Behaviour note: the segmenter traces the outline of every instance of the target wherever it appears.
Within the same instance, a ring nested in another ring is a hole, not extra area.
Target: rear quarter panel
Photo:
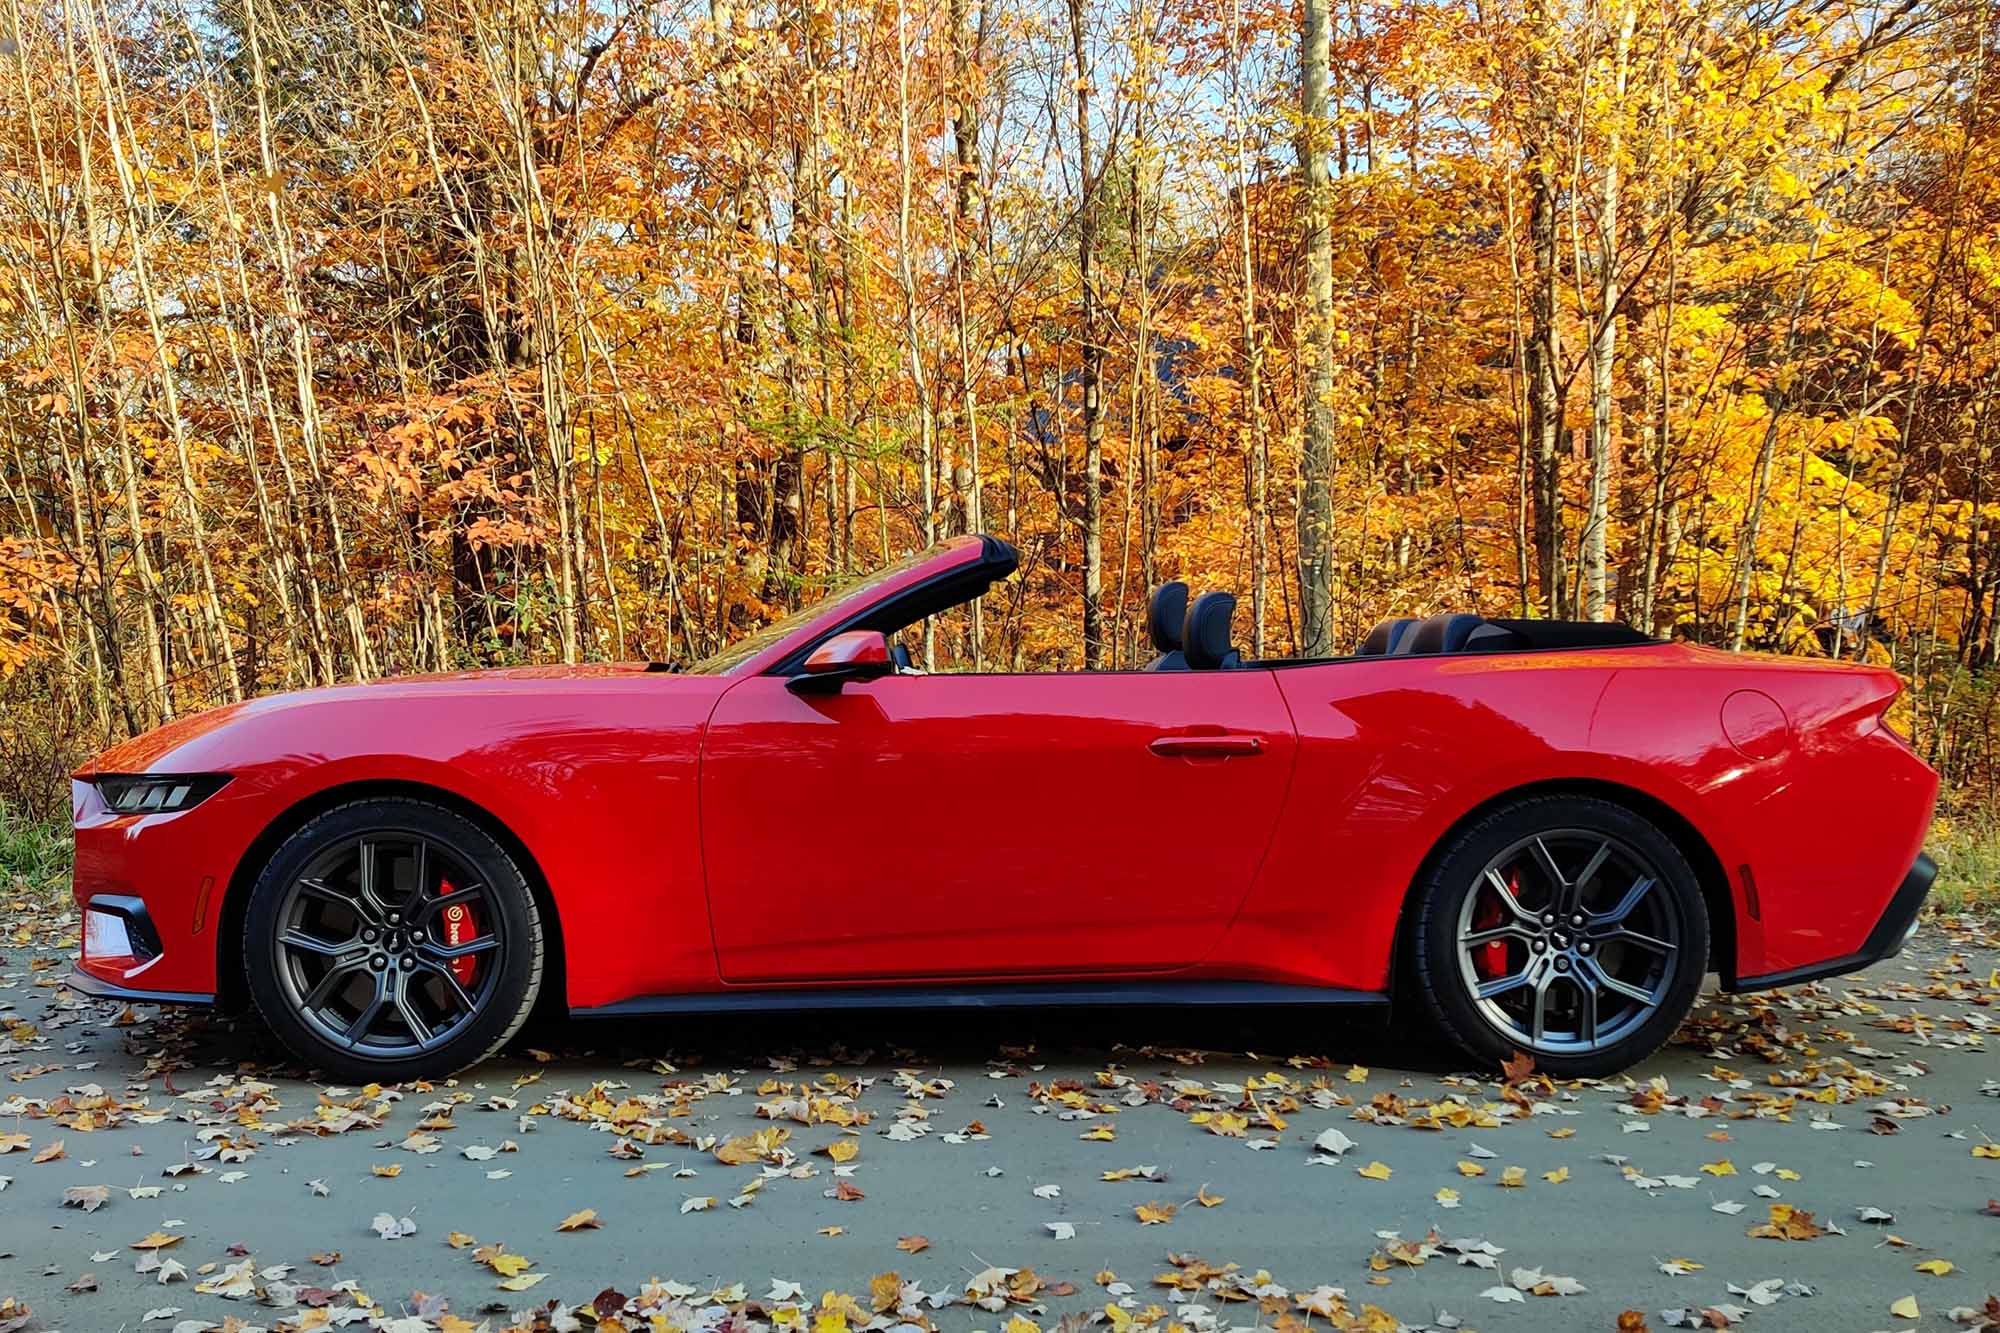
[[[1378,990],[1389,983],[1398,917],[1422,862],[1455,825],[1488,802],[1522,788],[1565,782],[1604,783],[1636,791],[1673,809],[1706,840],[1732,879],[1738,953],[1719,962],[1729,976],[1776,971],[1856,950],[1922,845],[1936,777],[1876,720],[1895,687],[1894,676],[1871,669],[1731,655],[1681,644],[1627,648],[1447,657],[1366,659],[1282,670],[1276,673],[1301,736],[1296,778],[1264,865],[1234,924],[1207,963],[1215,971]],[[1788,722],[1782,746],[1760,759],[1736,748],[1722,728],[1722,703],[1741,689],[1757,689],[1780,701]],[[1762,915],[1750,913],[1735,877],[1746,863],[1757,879]]]

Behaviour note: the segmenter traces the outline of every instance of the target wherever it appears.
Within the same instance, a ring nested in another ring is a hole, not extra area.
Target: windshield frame
[[[758,674],[795,655],[821,637],[864,613],[867,609],[907,589],[982,558],[984,541],[977,535],[954,538],[858,576],[806,606],[685,667],[687,674],[730,676]]]

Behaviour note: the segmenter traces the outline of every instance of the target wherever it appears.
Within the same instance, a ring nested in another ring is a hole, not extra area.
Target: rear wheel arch
[[[1736,941],[1735,903],[1730,881],[1717,853],[1695,825],[1677,809],[1651,794],[1625,784],[1600,780],[1552,780],[1516,786],[1496,793],[1467,810],[1437,836],[1405,887],[1399,910],[1393,955],[1391,992],[1399,1002],[1408,999],[1409,953],[1415,913],[1411,912],[1418,886],[1459,833],[1501,806],[1529,798],[1551,796],[1585,796],[1620,805],[1656,825],[1678,848],[1696,874],[1710,919],[1709,970],[1720,972],[1726,981],[1736,974]]]
[[[517,834],[485,807],[445,788],[417,781],[369,780],[335,785],[307,796],[286,809],[259,833],[235,868],[223,898],[217,924],[217,981],[219,1002],[231,1012],[250,1007],[244,977],[242,950],[245,918],[252,889],[263,870],[285,840],[316,817],[335,807],[371,798],[409,798],[439,805],[469,820],[502,845],[522,871],[533,894],[548,945],[540,1004],[566,1010],[566,958],[560,914],[540,863]]]

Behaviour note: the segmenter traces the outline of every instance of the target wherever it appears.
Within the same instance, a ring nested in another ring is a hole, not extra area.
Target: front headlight
[[[231,778],[226,774],[160,775],[114,775],[100,774],[90,779],[112,813],[123,815],[177,812],[194,807],[222,788]]]

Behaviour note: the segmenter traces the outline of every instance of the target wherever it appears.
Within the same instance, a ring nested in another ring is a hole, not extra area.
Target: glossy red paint
[[[868,581],[724,656],[714,674],[671,674],[633,665],[524,669],[390,680],[265,698],[176,722],[106,753],[77,775],[75,894],[141,897],[164,946],[154,959],[85,956],[81,967],[103,983],[195,998],[223,990],[244,897],[274,839],[328,803],[387,788],[423,791],[476,812],[519,844],[555,909],[571,1006],[598,1007],[636,996],[754,988],[960,980],[1243,979],[1379,991],[1388,985],[1402,901],[1423,860],[1455,824],[1504,794],[1548,784],[1589,785],[1670,816],[1726,896],[1734,952],[1715,961],[1728,978],[1769,974],[1845,957],[1859,949],[1919,851],[1937,786],[1933,773],[1881,722],[1897,678],[1876,668],[1724,653],[1682,645],[1370,658],[1205,672],[888,676],[803,695],[785,687],[810,650],[841,629],[881,633],[870,610],[978,571],[981,540],[966,537]],[[113,815],[87,780],[94,773],[228,773],[219,793],[180,814]],[[1759,912],[1741,891],[1743,867],[1755,874]]]

